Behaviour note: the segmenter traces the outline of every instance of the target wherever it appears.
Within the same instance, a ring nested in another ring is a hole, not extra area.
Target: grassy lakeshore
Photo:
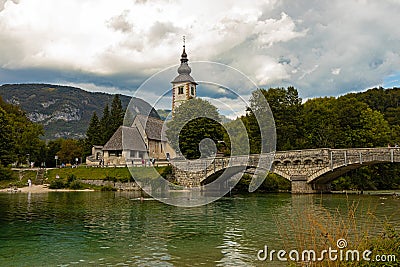
[[[125,182],[133,181],[134,180],[131,173],[127,167],[106,167],[102,168],[98,167],[90,167],[83,166],[76,168],[67,168],[47,169],[44,175],[44,183],[49,184],[56,180],[57,174],[61,180],[66,180],[73,175],[78,180],[103,180]],[[37,171],[38,170],[24,169],[13,171],[13,179],[9,180],[0,180],[0,188],[8,188],[11,186],[22,187],[27,185],[28,179],[31,179],[34,184],[36,183]],[[141,179],[154,179],[158,177],[157,173],[155,172],[153,168],[143,167],[135,167],[133,170],[134,176]],[[168,170],[169,167],[155,167],[158,173],[165,174]]]

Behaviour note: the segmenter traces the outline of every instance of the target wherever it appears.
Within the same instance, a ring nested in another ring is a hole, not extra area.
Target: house
[[[94,156],[93,159],[96,160],[101,160],[103,158],[103,154],[102,149],[103,151],[103,146],[98,145],[94,145],[92,148],[92,155]]]
[[[165,136],[165,132],[164,121],[153,117],[141,115],[137,115],[134,119],[133,123],[131,127],[125,126],[120,126],[110,139],[104,146],[102,149],[102,153],[103,163],[106,165],[140,165],[146,162],[150,159],[161,160],[168,160],[175,157],[176,154],[173,148],[169,145]]]
[[[176,156],[173,148],[168,144],[166,136],[166,128],[163,121],[156,118],[142,115],[137,115],[134,120],[132,126],[137,128],[143,138],[146,145],[149,158],[153,158],[163,160],[173,158]]]
[[[86,157],[86,164],[89,165],[98,165],[103,158],[103,150],[102,152],[103,146],[97,145],[93,145],[92,148],[91,155]]]
[[[109,140],[104,146],[102,150],[103,154],[103,163],[106,165],[110,164],[115,165],[138,164],[142,164],[142,161],[146,158],[147,150],[146,145],[144,141],[137,128],[135,127],[120,126],[117,130]]]

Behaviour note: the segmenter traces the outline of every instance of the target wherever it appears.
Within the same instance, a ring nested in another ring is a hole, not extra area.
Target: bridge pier
[[[319,184],[307,183],[307,177],[302,175],[297,175],[299,176],[292,176],[291,179],[291,193],[296,194],[306,194],[323,193],[327,193],[331,192],[330,184]]]

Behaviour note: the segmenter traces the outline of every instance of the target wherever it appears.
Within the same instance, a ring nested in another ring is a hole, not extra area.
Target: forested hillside
[[[400,145],[400,88],[387,89],[379,88],[370,89],[364,92],[347,94],[340,97],[327,97],[310,99],[303,103],[296,89],[292,87],[286,88],[273,88],[266,90],[262,89],[263,94],[267,100],[273,113],[277,135],[277,150],[320,148],[386,147]],[[348,174],[349,179],[340,179],[334,183],[335,189],[347,189],[351,188],[368,189],[400,188],[400,164],[382,164],[370,167],[363,167]],[[254,114],[249,108],[246,115],[240,118],[246,127],[249,134],[251,153],[258,153],[260,149],[260,134]],[[254,93],[249,105],[253,110],[258,108]],[[228,127],[235,127],[235,122],[228,123]]]
[[[26,112],[27,116],[32,122],[36,122],[44,126],[44,139],[69,138],[83,138],[88,126],[94,111],[101,117],[105,105],[110,104],[115,95],[97,92],[90,92],[74,87],[45,84],[5,84],[0,87],[0,94],[5,102],[17,105]],[[158,117],[157,113],[148,103],[141,99],[135,98],[135,105],[139,113],[147,113],[151,110],[152,116]],[[123,107],[125,109],[132,97],[120,95],[120,99]]]

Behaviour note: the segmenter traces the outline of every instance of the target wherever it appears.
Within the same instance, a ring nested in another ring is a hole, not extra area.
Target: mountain
[[[170,114],[172,110],[168,109],[158,109],[157,112],[162,120],[165,121],[168,119],[169,120],[171,119],[171,115]]]
[[[44,126],[45,134],[44,139],[69,138],[82,138],[84,137],[91,118],[94,111],[101,119],[103,110],[107,103],[110,107],[114,95],[100,92],[89,92],[79,88],[58,85],[42,84],[5,84],[0,86],[0,95],[6,102],[18,105],[26,112],[29,119]],[[144,100],[123,95],[120,95],[121,103],[125,109],[133,98],[135,111],[141,114],[149,114],[154,117],[159,118],[157,112]]]

